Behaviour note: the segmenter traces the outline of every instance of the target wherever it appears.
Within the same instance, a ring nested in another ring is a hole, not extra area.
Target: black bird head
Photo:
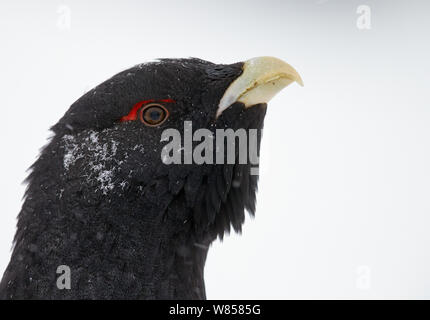
[[[208,246],[217,236],[221,237],[232,228],[240,232],[247,211],[254,215],[257,177],[253,172],[259,166],[250,160],[251,148],[258,154],[267,102],[281,89],[294,81],[302,84],[300,77],[292,67],[277,58],[261,57],[229,65],[215,64],[198,59],[165,59],[136,66],[120,73],[88,92],[73,104],[60,121],[52,128],[54,136],[32,168],[25,202],[20,214],[12,259],[1,284],[1,291],[5,298],[59,298],[204,298],[203,268]],[[247,140],[245,157],[240,159],[243,145],[235,144],[232,150],[232,162],[227,152],[233,142],[239,142],[240,136],[229,140],[216,134],[229,129],[234,133],[244,129],[246,139],[251,130],[257,133],[253,145]],[[56,288],[56,268],[60,265],[70,266],[72,289],[64,292]],[[196,161],[195,155],[205,158]],[[176,140],[175,131],[181,135]]]

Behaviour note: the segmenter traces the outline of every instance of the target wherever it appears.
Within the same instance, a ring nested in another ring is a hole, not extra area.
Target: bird
[[[166,145],[163,135],[169,130],[181,133],[181,148],[174,150],[183,160],[185,140],[184,123],[191,123],[193,133],[200,129],[212,134],[212,140],[220,141],[214,133],[218,130],[256,130],[258,155],[268,100],[294,81],[303,86],[302,78],[291,65],[277,58],[265,56],[230,64],[218,64],[196,58],[164,58],[136,65],[113,76],[86,93],[70,106],[61,119],[51,127],[52,135],[31,168],[22,207],[19,213],[11,257],[0,284],[0,299],[88,299],[207,300],[204,278],[204,266],[211,243],[233,231],[240,233],[247,213],[254,217],[259,174],[252,174],[253,164],[248,161],[237,162],[240,151],[236,146],[233,150],[233,162],[167,163],[161,156]],[[205,149],[203,155],[220,152],[218,147]],[[199,141],[193,140],[190,146],[195,147]],[[219,145],[229,147],[224,139]]]

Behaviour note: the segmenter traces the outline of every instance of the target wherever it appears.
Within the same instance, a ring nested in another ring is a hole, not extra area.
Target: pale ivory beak
[[[224,94],[220,101],[216,116],[218,117],[225,110],[235,102],[242,102],[246,108],[254,105],[268,102],[280,91],[294,81],[303,86],[303,82],[297,71],[287,63],[277,58],[271,57],[258,57],[245,61],[243,68],[243,72],[237,79],[233,81]]]

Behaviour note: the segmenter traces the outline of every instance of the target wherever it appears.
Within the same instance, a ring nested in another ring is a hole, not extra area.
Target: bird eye
[[[159,104],[150,104],[142,108],[142,109],[140,113],[140,121],[149,126],[157,126],[163,123],[167,118],[169,114],[168,110],[163,106]]]

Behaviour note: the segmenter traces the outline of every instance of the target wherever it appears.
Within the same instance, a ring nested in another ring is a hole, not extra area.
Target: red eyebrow
[[[120,119],[120,122],[130,121],[134,121],[137,120],[137,115],[138,111],[142,106],[147,104],[156,102],[165,103],[174,103],[175,101],[171,99],[166,99],[156,100],[150,99],[152,100],[146,100],[136,103],[130,111],[128,115],[124,116]]]

